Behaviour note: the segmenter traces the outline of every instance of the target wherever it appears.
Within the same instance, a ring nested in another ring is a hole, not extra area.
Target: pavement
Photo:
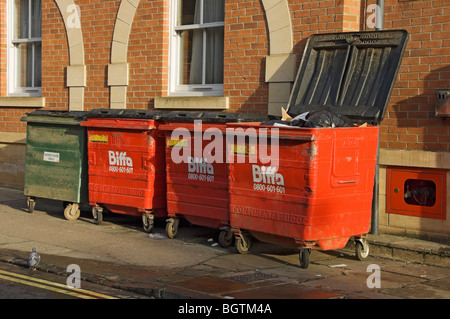
[[[38,270],[68,276],[67,265],[75,262],[81,264],[82,280],[138,293],[156,299],[299,299],[393,298],[431,297],[450,299],[450,246],[445,244],[385,234],[375,235],[369,234],[370,262],[391,270],[386,273],[399,285],[393,284],[386,289],[370,290],[360,285],[366,285],[368,263],[359,262],[354,256],[354,244],[351,240],[344,249],[324,252],[312,251],[309,269],[298,268],[298,254],[291,249],[262,243],[255,244],[251,253],[242,255],[217,246],[211,231],[200,227],[185,227],[177,240],[164,238],[164,224],[156,224],[153,234],[149,235],[135,227],[107,222],[103,225],[94,225],[89,214],[83,214],[78,221],[69,222],[63,218],[53,218],[61,212],[51,201],[38,201],[33,215],[26,212],[26,198],[20,190],[0,188],[0,262],[25,266],[24,251],[30,248],[30,242],[39,242],[42,260]],[[343,279],[346,287],[355,285],[348,290],[339,288]]]

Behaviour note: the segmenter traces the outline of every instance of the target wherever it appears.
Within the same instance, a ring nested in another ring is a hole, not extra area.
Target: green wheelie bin
[[[88,202],[88,185],[86,128],[79,125],[85,118],[86,111],[59,111],[37,110],[27,114],[21,120],[27,122],[26,152],[24,193],[27,198],[28,212],[33,212],[37,198],[43,198],[63,201],[65,206],[64,213],[65,218],[69,220],[76,220],[80,214],[80,205]]]

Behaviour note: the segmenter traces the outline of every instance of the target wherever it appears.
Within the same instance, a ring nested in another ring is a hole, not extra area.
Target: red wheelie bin
[[[369,248],[365,237],[369,231],[370,225],[374,178],[377,156],[379,133],[378,125],[383,118],[406,44],[407,31],[379,31],[313,35],[308,40],[288,106],[288,113],[292,118],[301,115],[296,125],[279,121],[276,125],[241,124],[227,124],[230,129],[240,128],[244,135],[250,128],[276,138],[278,146],[269,157],[257,153],[263,147],[273,146],[273,139],[264,144],[264,139],[256,141],[251,139],[229,142],[228,150],[245,149],[253,150],[253,158],[257,159],[252,163],[247,154],[245,161],[237,162],[238,153],[229,151],[230,197],[230,224],[236,236],[236,250],[241,253],[248,252],[251,236],[263,242],[299,247],[299,259],[301,268],[308,268],[310,249],[330,250],[344,248],[351,237],[355,240],[357,258],[362,259],[368,256]],[[324,119],[320,117],[330,115],[323,110],[329,110],[341,120],[352,120],[337,128],[333,122],[323,126]],[[277,154],[278,161],[272,161]]]
[[[166,226],[166,232],[169,238],[174,238],[178,232],[179,218],[183,218],[191,224],[221,230],[219,234],[219,243],[223,248],[232,245],[234,238],[229,226],[229,207],[228,174],[225,152],[225,136],[226,122],[245,122],[265,119],[267,116],[238,113],[220,112],[170,112],[161,117],[164,122],[158,129],[166,131],[166,165],[167,187],[167,211],[169,216]]]
[[[143,225],[145,232],[151,232],[154,218],[162,218],[166,216],[166,189],[164,132],[158,130],[160,112],[148,110],[137,110],[133,109],[125,110],[97,109],[87,113],[87,120],[80,125],[87,127],[88,151],[89,198],[95,223],[101,224],[103,217],[103,209],[116,213],[135,216],[142,216]]]

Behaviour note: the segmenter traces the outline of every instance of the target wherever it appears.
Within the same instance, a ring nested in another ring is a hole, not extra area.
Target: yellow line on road
[[[0,269],[0,278],[7,280],[24,284],[65,294],[84,299],[118,299],[118,298],[106,295],[99,293],[78,288],[72,288],[66,285],[61,284],[41,279],[19,274],[6,271]]]

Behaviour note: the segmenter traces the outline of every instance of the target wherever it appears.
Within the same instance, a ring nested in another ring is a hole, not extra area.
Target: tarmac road
[[[76,286],[80,283],[71,278],[45,272],[35,271],[22,266],[4,263],[0,263],[0,299],[145,299],[150,298],[141,295],[116,289],[106,286],[87,282],[83,282],[83,288]]]
[[[298,252],[292,249],[256,242],[248,255],[237,254],[233,248],[224,249],[217,245],[216,231],[205,228],[181,225],[176,239],[164,238],[164,221],[157,222],[154,231],[158,238],[151,238],[143,230],[140,218],[105,213],[103,224],[95,225],[90,212],[83,213],[77,221],[69,221],[64,218],[62,203],[38,198],[34,213],[27,213],[25,197],[22,192],[0,188],[0,263],[24,266],[26,256],[34,246],[43,258],[37,272],[56,274],[67,278],[67,265],[75,264],[80,267],[82,284],[93,283],[123,290],[148,297],[160,299],[182,298],[235,300],[254,299],[260,300],[283,299],[450,299],[450,268],[444,264],[440,267],[400,260],[391,260],[372,255],[363,261],[357,261],[352,250],[326,251],[312,251],[309,269],[298,268]]]

